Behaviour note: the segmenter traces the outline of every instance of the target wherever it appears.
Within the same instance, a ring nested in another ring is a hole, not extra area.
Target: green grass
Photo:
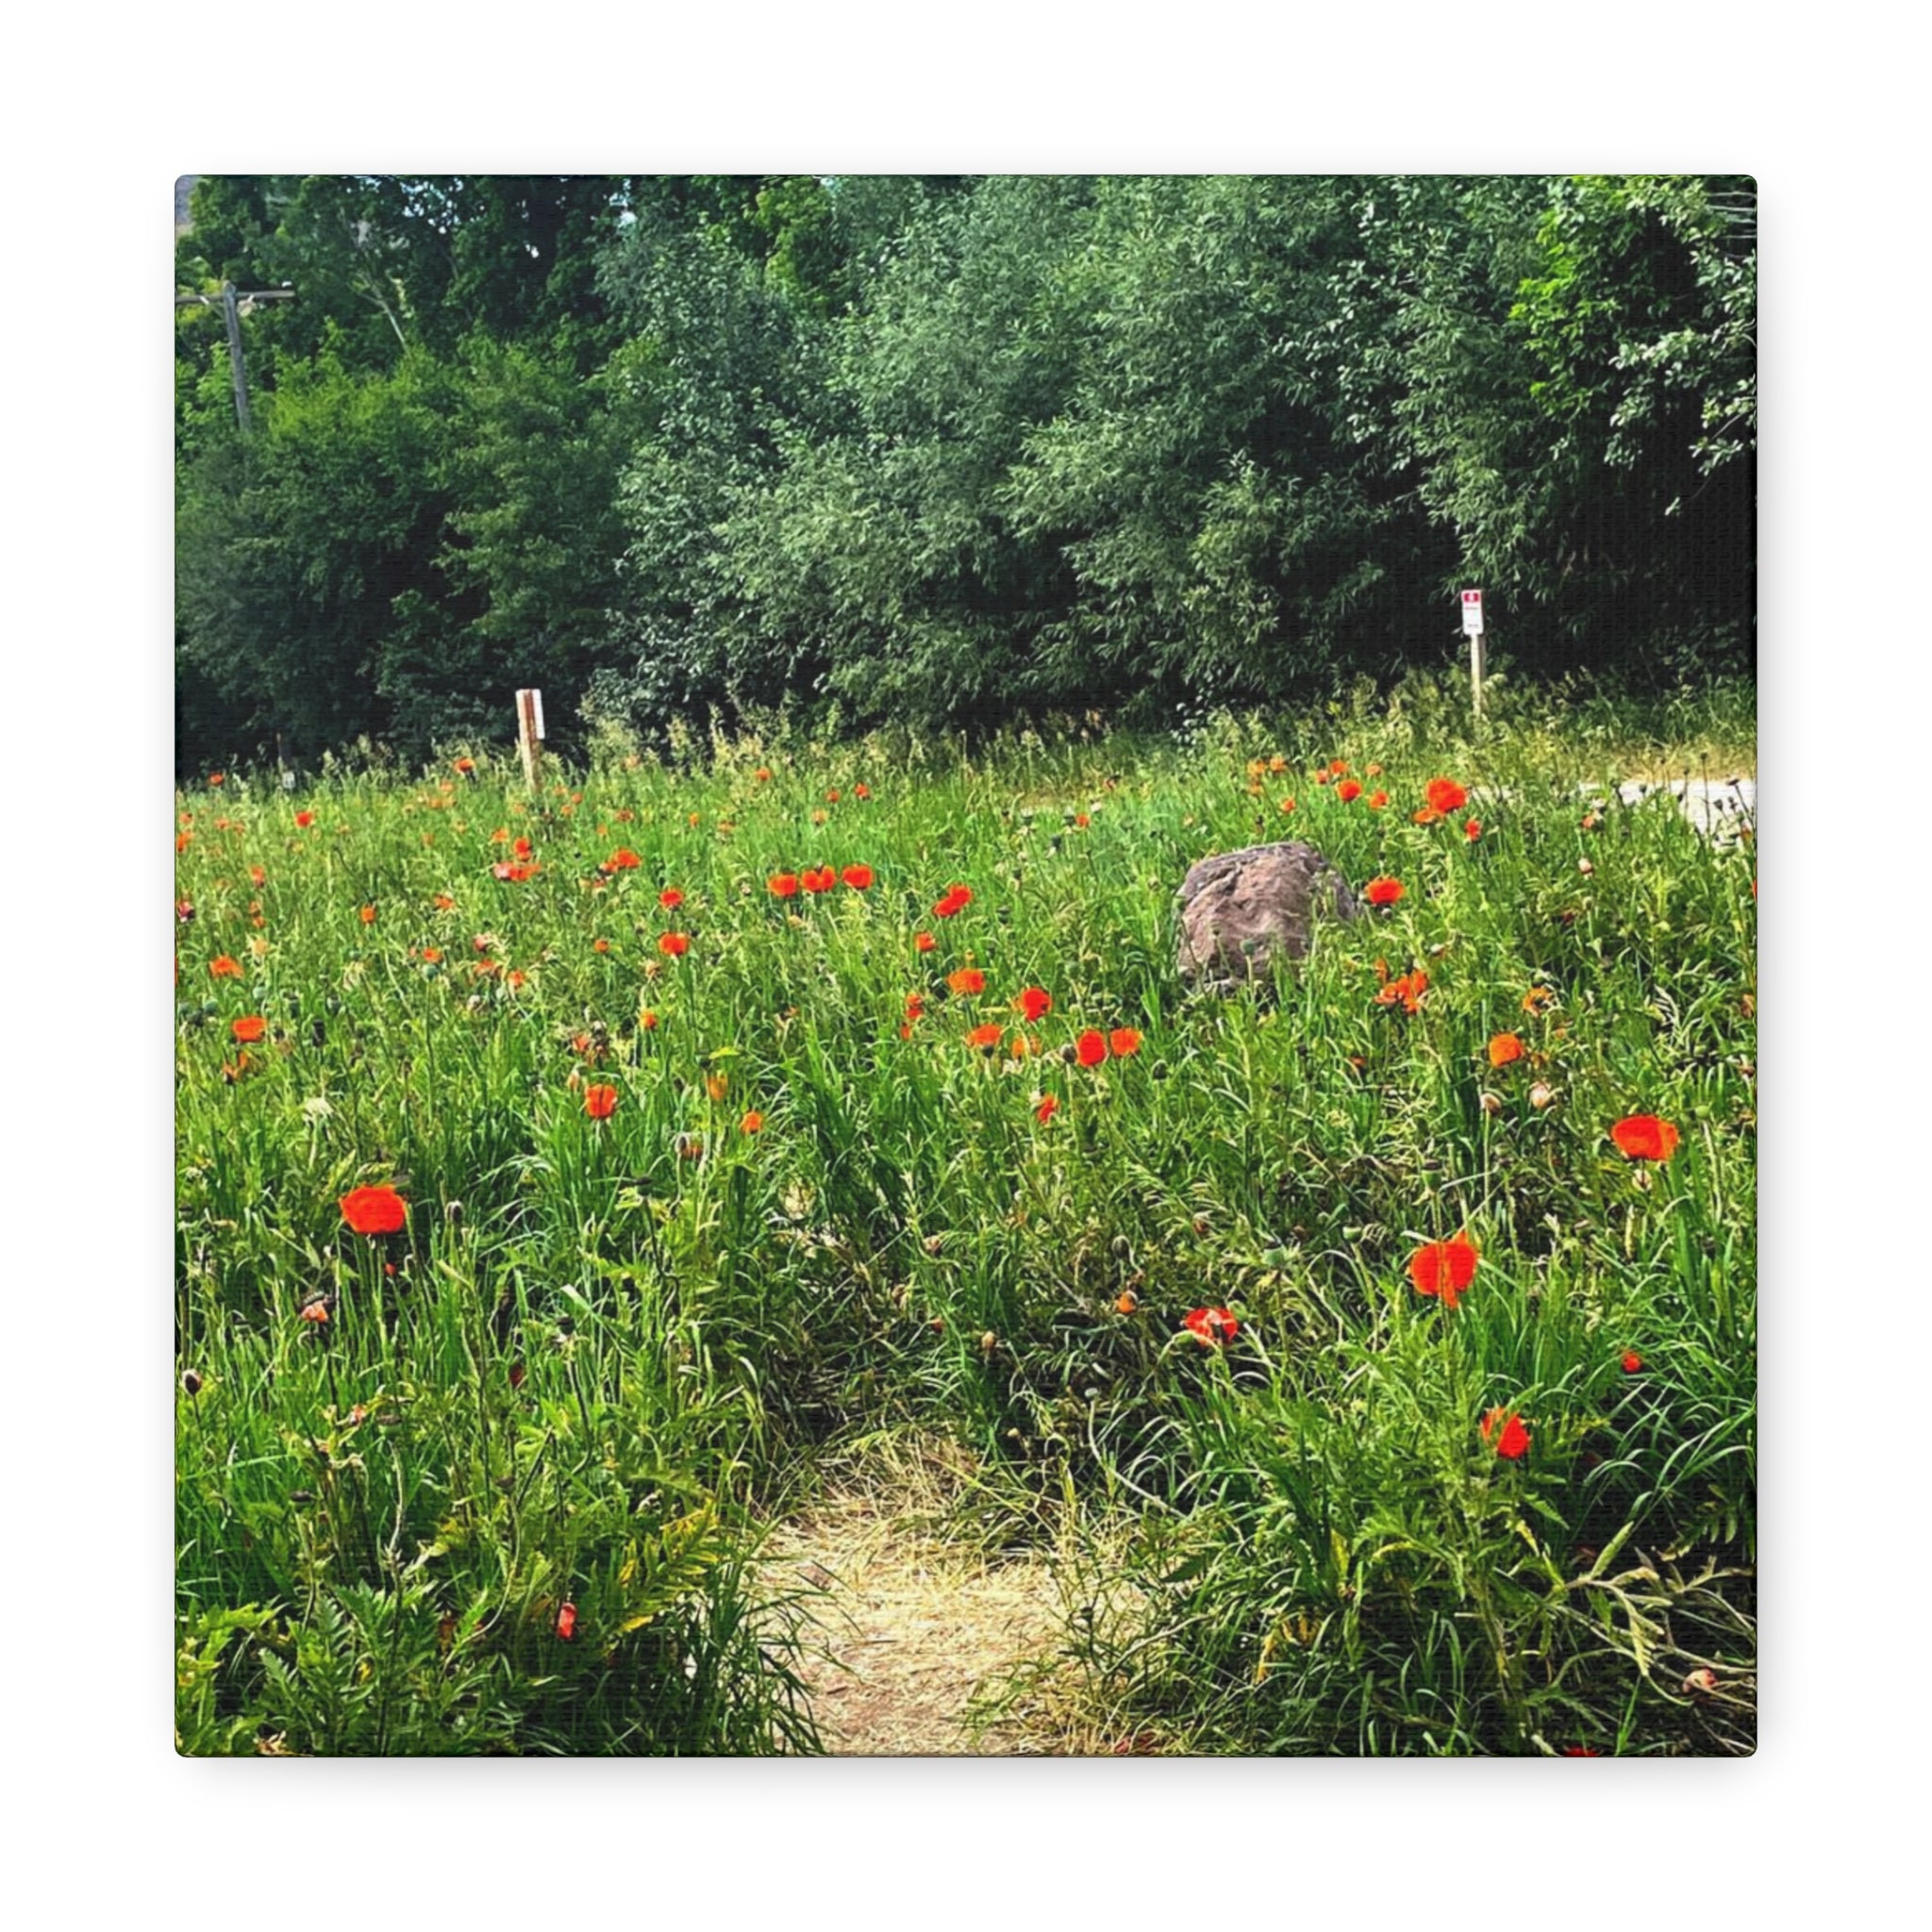
[[[756,1752],[814,1748],[779,1607],[758,1601],[756,1525],[826,1444],[908,1424],[947,1430],[974,1455],[1018,1537],[1049,1516],[1089,1552],[1074,1573],[1068,1645],[1097,1701],[1172,1748],[1355,1753],[1718,1752],[1751,1748],[1755,1541],[1755,857],[1750,840],[1705,842],[1661,800],[1584,823],[1575,783],[1747,761],[1748,711],[1734,702],[1637,725],[1507,700],[1474,745],[1421,691],[1277,731],[1224,717],[1161,743],[1028,735],[990,749],[784,740],[688,748],[675,764],[611,754],[528,801],[505,765],[407,784],[341,773],[292,797],[233,778],[181,799],[177,993],[180,1744],[188,1752]],[[1184,997],[1173,969],[1173,893],[1193,858],[1281,835],[1311,840],[1353,880],[1400,878],[1398,905],[1321,936],[1301,972],[1225,1000]],[[1409,1286],[1414,1249],[1465,1231],[1482,1259],[1454,1312]],[[359,1184],[394,1186],[410,1209],[398,1235],[352,1235],[337,1203]],[[1668,1163],[1629,1160],[1607,1130],[1644,1112],[1681,1130]],[[771,875],[862,864],[872,885],[775,897]],[[1494,1407],[1521,1414],[1531,1447],[1505,1461],[1478,1426]],[[1081,1066],[1074,1041],[1122,1027],[1142,1036],[1133,1055]],[[1378,1002],[1379,966],[1428,975],[1416,1010]],[[1378,811],[1313,775],[1332,757],[1391,798]],[[1472,793],[1445,824],[1411,818],[1435,775]],[[1199,1307],[1230,1308],[1240,1332],[1212,1349],[1182,1325]],[[1054,1004],[1031,1025],[1010,1005],[1030,985]],[[608,1120],[586,1116],[588,1084],[616,1088]],[[1493,1068],[1487,1042],[1507,1031],[1524,1057]],[[499,881],[522,837],[538,871]]]

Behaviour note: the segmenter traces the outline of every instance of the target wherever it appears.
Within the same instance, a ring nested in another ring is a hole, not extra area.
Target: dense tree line
[[[1454,647],[1456,585],[1480,582],[1509,659],[1531,672],[1583,664],[1650,681],[1748,669],[1754,653],[1756,191],[1745,177],[220,177],[198,181],[176,266],[183,291],[280,291],[242,305],[252,428],[238,426],[220,303],[176,307],[178,745],[184,764],[275,744],[297,760],[369,737],[414,758],[440,742],[504,735],[514,687],[541,684],[555,730],[582,710],[643,728],[784,699],[945,726],[1089,706],[1155,719],[1186,703],[1286,703],[1348,677],[1443,661]]]

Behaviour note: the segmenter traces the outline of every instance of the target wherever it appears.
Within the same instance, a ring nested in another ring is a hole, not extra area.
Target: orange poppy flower
[[[443,955],[441,949],[434,947],[426,947],[422,950],[421,957],[425,963],[434,964],[439,963],[442,960]]]
[[[1440,822],[1444,815],[1433,807],[1425,805],[1412,813],[1412,822],[1420,825],[1425,825]]]
[[[1653,1115],[1633,1115],[1621,1120],[1611,1127],[1610,1136],[1620,1151],[1632,1159],[1663,1162],[1671,1158],[1681,1136],[1674,1124]]]
[[[1053,1115],[1058,1108],[1059,1103],[1057,1097],[1048,1093],[1040,1099],[1034,1110],[1037,1119],[1042,1124],[1049,1122]]]
[[[460,757],[453,760],[452,769],[460,775],[468,776],[474,774],[475,768],[473,760],[467,757]]]
[[[239,1017],[231,1023],[231,1034],[238,1042],[245,1045],[261,1041],[266,1030],[266,1023],[263,1017],[257,1015]]]
[[[1417,1012],[1429,982],[1427,974],[1418,969],[1391,979],[1387,978],[1386,962],[1377,961],[1377,971],[1386,980],[1375,996],[1375,1003],[1386,1008],[1399,1004],[1409,1015]]]
[[[1108,1044],[1110,1054],[1117,1058],[1126,1058],[1138,1053],[1142,1042],[1142,1035],[1136,1029],[1124,1027],[1112,1030],[1108,1037]]]
[[[211,787],[220,788],[225,782],[225,774],[220,771],[208,774],[207,783]]]
[[[1134,1314],[1138,1308],[1138,1296],[1130,1290],[1123,1291],[1117,1298],[1115,1306],[1118,1313],[1124,1316]]]
[[[1337,796],[1342,803],[1351,803],[1361,795],[1363,789],[1358,781],[1352,778],[1343,781],[1337,789]]]
[[[1370,905],[1378,907],[1392,906],[1404,896],[1405,889],[1400,881],[1392,877],[1383,876],[1369,880],[1364,887],[1364,897]]]
[[[1339,758],[1330,761],[1327,769],[1330,775],[1334,777],[1341,777],[1348,772],[1349,768],[1347,761]]]
[[[613,1114],[619,1098],[617,1089],[611,1085],[600,1083],[588,1086],[584,1091],[583,1109],[590,1118],[596,1121],[606,1120]]]
[[[929,953],[935,949],[937,944],[935,937],[930,933],[922,931],[916,935],[914,940],[915,949],[921,953]]]
[[[855,797],[861,800],[869,799],[871,795],[870,790],[865,783],[856,783],[853,789]]]
[[[800,881],[797,874],[786,873],[768,877],[768,890],[773,895],[782,898],[795,897],[800,890]]]
[[[1027,1024],[1037,1024],[1052,1008],[1052,997],[1045,991],[1037,987],[1027,987],[1012,1002]]]
[[[610,949],[610,943],[608,938],[598,937],[592,941],[592,951],[599,954],[608,954]]]
[[[433,905],[437,910],[453,910],[456,903],[451,895],[445,893],[440,893],[434,896]]]
[[[343,1221],[356,1233],[370,1237],[392,1234],[401,1230],[407,1223],[407,1205],[396,1191],[387,1186],[363,1186],[353,1190],[341,1199],[340,1207]]]
[[[1389,793],[1383,790],[1377,790],[1369,796],[1367,804],[1371,810],[1381,810],[1391,803]]]
[[[621,848],[603,862],[600,870],[611,873],[639,869],[641,862],[638,855],[626,848]]]
[[[746,1111],[741,1122],[741,1131],[747,1135],[754,1135],[761,1131],[764,1124],[764,1117],[761,1112],[755,1109]]]
[[[684,903],[684,893],[675,887],[666,889],[659,893],[659,906],[667,910],[673,910]]]
[[[924,1016],[924,995],[916,991],[908,995],[905,1008],[906,1018],[909,1021],[915,1021]]]
[[[209,962],[209,971],[212,976],[219,978],[225,977],[239,978],[242,976],[242,969],[238,961],[230,956],[223,955]]]
[[[724,1101],[728,1090],[728,1075],[721,1071],[708,1072],[706,1077],[706,1085],[708,1097],[715,1103]]]
[[[1414,1288],[1423,1295],[1440,1297],[1445,1307],[1453,1312],[1461,1294],[1468,1289],[1479,1262],[1478,1251],[1465,1236],[1458,1235],[1448,1241],[1426,1244],[1412,1256],[1407,1269]]]
[[[1513,1460],[1521,1458],[1531,1445],[1531,1437],[1515,1411],[1496,1406],[1483,1417],[1480,1426],[1483,1442],[1492,1445],[1498,1457]]]
[[[1500,1068],[1524,1058],[1524,1048],[1520,1038],[1513,1033],[1504,1032],[1492,1036],[1488,1044],[1488,1058],[1492,1068]]]
[[[639,1013],[639,1024],[644,1030],[653,1030],[659,1024],[659,1017],[654,1010],[644,1009]]]
[[[985,975],[982,970],[974,968],[962,968],[948,975],[946,983],[953,993],[958,996],[976,994],[984,991]]]
[[[1438,777],[1428,781],[1424,788],[1424,793],[1428,806],[1440,815],[1447,815],[1467,804],[1468,794],[1466,789],[1458,783],[1446,777]]]
[[[845,867],[841,875],[844,883],[853,890],[861,891],[869,889],[874,882],[874,871],[869,865],[858,864]]]
[[[1003,1028],[996,1023],[990,1023],[971,1029],[966,1036],[966,1042],[971,1046],[989,1053],[999,1047]]]
[[[668,932],[659,937],[658,949],[668,957],[681,957],[689,951],[690,938],[681,932]]]
[[[1080,1034],[1075,1043],[1076,1058],[1080,1065],[1091,1068],[1103,1062],[1108,1057],[1108,1050],[1107,1039],[1098,1030],[1087,1029]]]
[[[1239,1332],[1239,1321],[1224,1307],[1201,1307],[1191,1311],[1184,1319],[1184,1326],[1206,1347],[1224,1345]]]
[[[1521,1004],[1524,1011],[1533,1016],[1541,1015],[1554,1001],[1555,995],[1551,989],[1541,986],[1533,986],[1525,993]]]
[[[769,767],[758,767],[754,774],[756,782],[768,783],[772,781],[773,774]]]
[[[1296,802],[1292,797],[1282,799],[1279,803],[1279,810],[1284,814],[1292,813],[1296,808]]]

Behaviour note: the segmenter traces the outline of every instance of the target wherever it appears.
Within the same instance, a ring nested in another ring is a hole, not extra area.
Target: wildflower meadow
[[[1491,721],[1366,704],[1288,724],[1219,715],[1161,738],[1116,738],[1075,724],[981,744],[770,730],[646,753],[613,739],[527,790],[513,760],[457,743],[419,774],[334,764],[291,791],[272,773],[209,772],[176,794],[177,1745],[185,1754],[810,1754],[822,1743],[803,1674],[808,1606],[758,1564],[761,1541],[855,1442],[945,1441],[972,1474],[960,1511],[991,1546],[1051,1552],[1063,1607],[1058,1641],[1029,1667],[1133,1751],[1391,1756],[1736,1755],[1755,1747],[1756,827],[1743,813],[1700,831],[1667,794],[1624,803],[1617,779],[1740,770],[1753,721],[1717,702],[1648,731],[1559,708]],[[1313,843],[1351,883],[1359,916],[1319,922],[1308,958],[1227,994],[1186,991],[1175,969],[1175,890],[1194,859],[1278,838]]]

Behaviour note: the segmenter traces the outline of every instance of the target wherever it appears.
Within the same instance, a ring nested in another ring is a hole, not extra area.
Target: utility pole
[[[238,427],[246,434],[252,427],[240,325],[240,303],[244,302],[293,300],[293,290],[277,290],[239,291],[231,281],[224,281],[220,299],[225,315]],[[208,294],[176,294],[175,307],[201,305],[213,308],[216,298]]]

